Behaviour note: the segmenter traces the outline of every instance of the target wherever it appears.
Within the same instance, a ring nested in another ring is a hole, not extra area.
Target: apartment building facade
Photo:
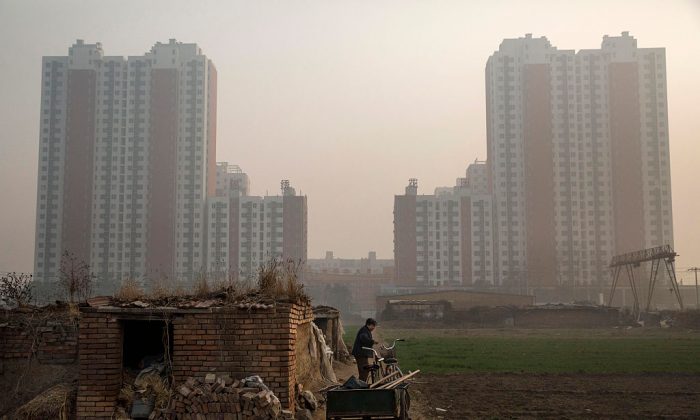
[[[273,259],[291,260],[305,262],[307,258],[307,197],[297,195],[295,189],[289,185],[289,181],[282,181],[280,196],[254,196],[242,195],[238,186],[224,190],[224,196],[212,198],[207,203],[208,214],[207,235],[208,246],[207,259],[207,270],[215,276],[235,280],[252,278],[257,274],[259,267]]]
[[[545,37],[507,39],[489,59],[486,68],[487,142],[490,183],[494,201],[497,280],[499,284],[514,286],[525,284],[544,286],[601,284],[609,279],[608,266],[612,255],[658,245],[673,243],[664,48],[637,48],[637,40],[624,31],[620,36],[605,36],[600,50],[557,50]]]
[[[476,162],[469,167],[466,178],[458,178],[456,186],[439,188],[431,195],[417,195],[417,180],[410,180],[404,195],[395,196],[394,211],[395,255],[395,281],[399,285],[452,286],[476,286],[487,287],[494,283],[493,248],[492,208],[491,196],[483,191],[485,164]]]
[[[215,194],[216,70],[197,45],[175,42],[157,43],[144,56],[105,56],[101,44],[87,44],[80,39],[70,48],[68,56],[44,57],[42,61],[42,89],[34,276],[41,281],[54,281],[58,279],[62,253],[66,252],[89,264],[98,281],[106,290],[128,277],[139,279],[155,276],[190,279],[202,268],[205,259],[203,231],[207,196]]]
[[[636,39],[624,32],[619,36],[604,36],[600,50],[558,50],[544,37],[534,38],[529,34],[521,38],[504,40],[497,51],[488,58],[485,71],[487,134],[487,161],[472,164],[454,189],[438,189],[433,196],[416,196],[417,185],[409,184],[404,195],[395,197],[395,250],[397,282],[457,284],[461,272],[462,285],[483,284],[523,291],[529,288],[607,284],[610,276],[608,266],[613,255],[673,243],[665,55],[664,48],[638,48]],[[475,221],[484,230],[483,239],[476,239]],[[457,213],[471,216],[471,223],[464,217],[455,222]],[[464,256],[459,261],[449,257],[457,252]],[[479,257],[473,251],[487,244],[489,249],[482,249]],[[461,241],[449,241],[457,233],[463,236]],[[467,243],[472,252],[463,249]]]

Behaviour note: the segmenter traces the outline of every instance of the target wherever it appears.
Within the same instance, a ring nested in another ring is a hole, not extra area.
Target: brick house
[[[77,401],[77,418],[111,417],[118,394],[122,386],[124,369],[146,356],[160,352],[171,362],[174,384],[182,383],[190,376],[202,377],[211,372],[224,373],[240,378],[250,375],[259,375],[280,400],[284,408],[294,410],[294,392],[297,374],[295,348],[298,330],[313,320],[312,308],[305,304],[276,302],[268,304],[252,304],[216,305],[200,308],[98,306],[81,308],[78,348],[79,358],[79,375]]]

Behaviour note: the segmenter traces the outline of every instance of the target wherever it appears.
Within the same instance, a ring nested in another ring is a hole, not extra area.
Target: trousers
[[[366,382],[368,378],[369,374],[369,369],[365,368],[370,365],[368,357],[356,356],[355,357],[358,369],[359,379]]]

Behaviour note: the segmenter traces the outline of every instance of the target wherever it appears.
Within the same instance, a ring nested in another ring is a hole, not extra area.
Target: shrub
[[[26,305],[32,301],[33,297],[33,293],[32,274],[11,272],[4,276],[0,277],[0,297],[1,297],[9,302],[13,302],[18,306]]]
[[[59,283],[71,303],[75,302],[76,297],[80,300],[84,300],[88,298],[92,292],[93,278],[89,265],[83,261],[79,260],[75,255],[65,250],[62,256],[60,265],[59,276]]]

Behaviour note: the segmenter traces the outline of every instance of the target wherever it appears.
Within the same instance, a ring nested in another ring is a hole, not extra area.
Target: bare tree
[[[14,302],[18,306],[30,303],[33,297],[32,292],[32,274],[11,272],[4,276],[0,277],[0,297],[10,302]]]
[[[65,251],[62,256],[60,267],[60,283],[61,287],[68,296],[70,303],[75,302],[75,299],[84,300],[88,298],[92,292],[93,280],[93,276],[90,270],[90,266],[85,262],[79,259],[72,253]]]

